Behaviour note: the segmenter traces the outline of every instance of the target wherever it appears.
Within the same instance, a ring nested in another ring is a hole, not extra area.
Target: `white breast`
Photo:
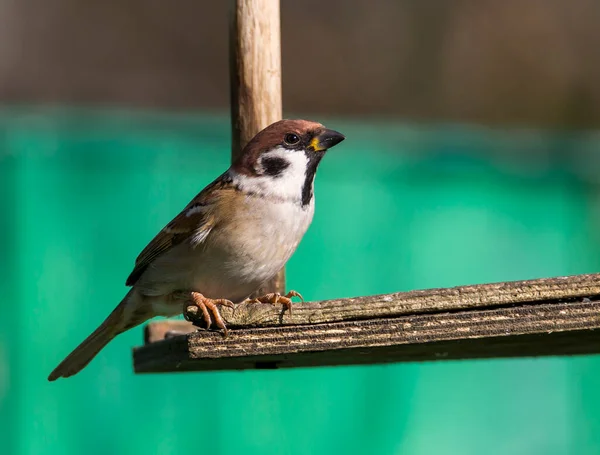
[[[222,229],[223,237],[219,243],[228,251],[221,259],[224,273],[231,281],[251,283],[250,287],[258,286],[275,275],[284,266],[296,249],[312,221],[314,213],[314,199],[303,207],[301,203],[302,186],[304,185],[308,159],[303,152],[291,152],[280,147],[263,155],[263,157],[279,156],[290,163],[280,177],[239,175],[232,170],[228,172],[234,183],[247,195],[238,202],[232,219],[227,222],[228,228]]]

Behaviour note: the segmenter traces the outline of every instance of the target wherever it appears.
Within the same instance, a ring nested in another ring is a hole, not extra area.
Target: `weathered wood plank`
[[[215,332],[202,331],[161,341],[136,349],[134,355],[136,372],[195,371],[278,368],[385,363],[391,362],[555,355],[567,355],[600,353],[600,326],[600,301],[526,306],[501,309],[440,314],[427,314],[397,318],[341,322],[330,324],[243,329],[235,330],[225,339]]]
[[[185,371],[313,366],[492,357],[587,354],[600,352],[600,314],[600,275],[581,275],[570,277],[468,286],[308,303],[295,306],[293,315],[279,320],[282,310],[265,305],[241,306],[228,318],[239,327],[226,338],[215,332],[200,331],[151,343],[134,351],[136,372]],[[186,323],[165,321],[149,325],[147,332],[148,341],[160,340],[168,330],[191,329]]]
[[[565,277],[443,288],[361,297],[309,302],[294,305],[292,314],[283,311],[283,307],[266,304],[252,304],[240,305],[234,310],[223,308],[222,314],[229,327],[261,326],[310,324],[385,317],[393,317],[411,314],[489,308],[530,302],[555,301],[585,297],[600,296],[600,273]]]

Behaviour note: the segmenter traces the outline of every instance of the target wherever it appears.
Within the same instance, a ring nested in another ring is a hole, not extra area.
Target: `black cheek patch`
[[[278,157],[268,157],[261,160],[261,165],[265,174],[271,176],[277,177],[281,175],[290,165],[289,161],[285,160],[284,158]]]

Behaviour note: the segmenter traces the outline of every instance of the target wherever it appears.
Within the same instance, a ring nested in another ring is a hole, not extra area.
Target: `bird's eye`
[[[293,133],[287,133],[284,138],[284,142],[289,145],[295,145],[299,143],[301,141],[300,140],[299,136]]]

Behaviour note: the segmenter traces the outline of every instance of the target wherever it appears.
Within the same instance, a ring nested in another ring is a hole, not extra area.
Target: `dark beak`
[[[325,129],[312,139],[310,143],[310,149],[314,151],[323,151],[328,149],[338,144],[344,140],[345,136],[338,132],[333,130]]]

